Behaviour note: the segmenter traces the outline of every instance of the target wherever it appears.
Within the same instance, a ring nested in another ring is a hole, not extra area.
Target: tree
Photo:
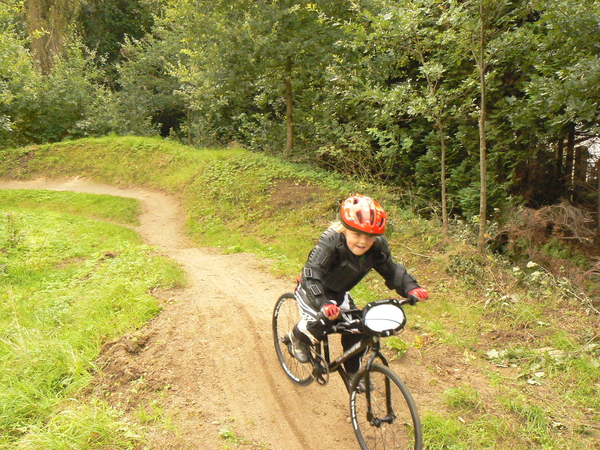
[[[598,158],[596,162],[596,167],[597,189],[597,205],[596,209],[597,217],[597,226],[596,231],[599,236],[600,234],[600,158]]]
[[[19,142],[15,139],[18,133],[19,121],[19,106],[36,91],[35,87],[38,81],[38,75],[33,69],[33,61],[26,47],[26,41],[19,37],[8,11],[0,11],[0,59],[2,63],[0,67],[0,147],[14,145]]]
[[[444,80],[447,63],[440,51],[444,42],[444,27],[438,25],[435,19],[441,15],[434,10],[439,8],[439,1],[415,0],[399,5],[393,2],[382,2],[382,9],[376,16],[366,12],[370,32],[361,31],[357,36],[365,36],[376,45],[380,52],[402,49],[410,59],[414,59],[420,64],[415,75],[419,79],[424,79],[425,83],[414,83],[412,79],[408,79],[405,86],[407,94],[405,98],[409,105],[406,112],[411,115],[421,115],[432,122],[439,138],[440,152],[440,173],[442,224],[444,234],[448,234],[447,186],[446,173],[447,140],[445,123],[451,112],[452,102],[460,95],[458,90],[452,90],[444,85]]]
[[[54,64],[54,58],[60,56],[64,49],[65,41],[69,36],[69,25],[79,10],[82,0],[27,0],[27,9],[28,29],[31,39],[31,47],[39,68],[42,74],[48,74]]]
[[[165,18],[160,21],[161,26],[173,30],[185,44],[185,62],[173,68],[173,73],[182,83],[182,92],[189,101],[204,135],[212,135],[217,142],[227,143],[233,141],[265,150],[282,151],[288,155],[292,154],[298,122],[310,114],[312,105],[303,92],[312,86],[322,85],[326,67],[331,58],[333,45],[339,38],[339,31],[327,28],[321,18],[323,11],[339,9],[343,2],[319,1],[266,0],[238,2],[221,0],[208,4],[178,3],[174,2],[166,7]]]
[[[529,79],[523,88],[527,95],[513,104],[514,112],[510,115],[513,128],[520,130],[535,130],[542,150],[539,158],[547,158],[550,152],[556,155],[556,169],[552,177],[553,184],[558,187],[555,199],[570,195],[575,166],[576,148],[599,134],[600,128],[600,50],[597,44],[597,19],[600,14],[600,1],[572,2],[561,0],[548,0],[538,7],[539,19],[520,30],[531,44],[524,54],[530,68]],[[532,118],[542,123],[533,128]],[[553,148],[546,147],[549,140],[555,143]]]
[[[124,60],[122,49],[128,39],[139,40],[151,31],[153,23],[153,14],[160,15],[160,6],[143,0],[84,0],[76,18],[76,31],[81,35],[83,43],[96,54],[97,63],[102,66],[110,77],[106,82],[114,85],[116,76],[116,66]]]
[[[516,39],[515,31],[527,8],[527,0],[519,2],[488,0],[468,0],[459,4],[453,4],[448,10],[447,20],[452,23],[459,39],[460,45],[471,53],[475,64],[479,93],[478,124],[479,146],[479,222],[478,248],[482,253],[485,249],[487,234],[488,182],[488,89],[488,79],[492,74],[492,70],[497,73],[501,71],[499,62]]]
[[[304,90],[323,83],[322,74],[330,62],[335,43],[340,37],[340,31],[335,27],[330,27],[322,17],[334,14],[339,15],[343,2],[318,0],[314,1],[280,0],[274,1],[267,0],[253,3],[250,12],[245,18],[244,26],[248,33],[248,39],[253,43],[252,52],[259,71],[266,76],[259,77],[254,85],[259,91],[272,92],[277,90],[273,83],[279,84],[284,88],[283,95],[285,107],[286,140],[284,154],[289,157],[293,153],[294,143],[294,110],[298,107],[307,109],[307,105],[297,104]]]
[[[188,111],[183,98],[178,92],[181,86],[178,79],[170,73],[172,67],[182,60],[181,48],[173,39],[160,30],[155,29],[153,34],[139,40],[127,39],[120,51],[122,62],[116,66],[118,88],[113,95],[121,118],[117,132],[144,135],[160,133],[163,137],[179,136]]]
[[[226,145],[233,141],[259,148],[262,134],[256,131],[260,124],[250,122],[254,119],[262,121],[254,104],[258,95],[252,85],[259,75],[254,60],[253,45],[244,26],[244,21],[252,2],[222,0],[210,3],[198,2],[182,2],[177,0],[166,2],[163,15],[158,20],[155,27],[163,42],[171,46],[170,52],[173,56],[168,65],[168,73],[178,81],[179,87],[176,92],[186,104],[187,119],[181,130],[187,135],[188,142],[198,145]]]
[[[483,0],[479,0],[479,32],[478,52],[473,49],[473,53],[479,75],[480,91],[479,130],[480,142],[480,203],[479,225],[478,248],[482,253],[485,248],[486,237],[487,211],[487,151],[486,128],[485,130],[487,109],[486,100],[486,74],[489,66],[486,57],[486,43],[487,25]]]

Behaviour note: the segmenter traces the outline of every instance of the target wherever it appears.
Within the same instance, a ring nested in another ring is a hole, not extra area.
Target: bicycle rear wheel
[[[351,419],[358,442],[362,450],[422,450],[422,432],[420,419],[416,405],[408,389],[401,379],[390,368],[373,362],[369,371],[363,373],[361,378],[365,379],[364,386],[370,386],[367,392],[363,392],[358,385],[359,379],[355,380],[351,388],[350,397]],[[370,401],[366,398],[370,395]]]
[[[312,366],[310,362],[303,364],[298,361],[288,350],[289,337],[288,334],[299,321],[301,317],[299,308],[294,295],[290,293],[286,293],[279,298],[275,306],[273,314],[272,324],[275,349],[280,363],[283,369],[290,379],[297,384],[304,386],[310,384],[314,379],[312,375]]]

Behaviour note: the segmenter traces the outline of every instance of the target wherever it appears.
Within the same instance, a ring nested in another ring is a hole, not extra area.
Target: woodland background
[[[415,310],[405,336],[385,343],[419,397],[428,449],[597,449],[599,440],[600,182],[600,0],[18,0],[0,0],[0,177],[4,180],[79,177],[117,186],[133,186],[173,194],[185,208],[186,230],[195,245],[267,258],[276,276],[293,281],[313,241],[333,217],[341,197],[359,190],[377,197],[390,213],[389,239],[394,252],[432,293],[432,307]],[[178,308],[201,303],[165,300],[162,290],[186,284],[180,268],[153,256],[131,229],[109,223],[134,224],[138,207],[122,198],[2,189],[0,230],[0,448],[44,449],[157,448],[212,441],[225,448],[265,448],[252,440],[258,416],[234,418],[215,398],[214,386],[199,376],[207,361],[222,362],[199,344],[201,314]],[[124,353],[104,382],[96,371],[106,343],[140,342],[136,330],[165,308],[143,353]],[[239,323],[249,316],[230,316],[237,298],[208,291],[189,298],[221,298],[228,314],[209,311],[211,334],[217,315]],[[368,279],[357,297],[367,301],[389,293],[378,279]],[[238,370],[214,382],[243,383],[272,383],[268,377],[240,377]],[[208,432],[198,426],[202,403],[219,410]],[[150,354],[156,377],[126,375],[126,368],[145,373],[137,357]],[[241,339],[239,354],[261,356],[257,339]],[[255,308],[256,324],[271,322],[268,308]],[[277,412],[272,402],[244,406]],[[182,357],[181,348],[192,348],[193,365]],[[266,278],[248,277],[259,293]],[[197,382],[206,398],[187,388]]]
[[[536,241],[564,253],[564,243],[592,246],[600,214],[600,185],[597,149],[600,120],[600,0],[195,0],[1,0],[0,17],[0,149],[110,134],[160,135],[194,146],[238,146],[316,165],[397,188],[398,197],[420,213],[439,218],[445,232],[452,220],[466,220],[479,227],[478,244],[530,260],[527,242]]]

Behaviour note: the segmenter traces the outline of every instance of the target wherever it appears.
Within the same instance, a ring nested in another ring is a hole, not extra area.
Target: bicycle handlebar
[[[399,300],[400,304],[401,305],[408,304],[412,306],[414,306],[420,301],[419,298],[413,295],[409,295],[407,298],[401,299]]]
[[[365,331],[365,326],[362,317],[362,309],[354,308],[356,309],[342,310],[340,312],[340,317],[341,321],[332,326],[334,333],[347,331],[348,332],[352,331],[361,332]],[[409,297],[398,300],[400,305],[405,305],[407,304],[413,306],[417,304],[419,300],[416,296],[410,296]],[[322,318],[325,318],[324,313]],[[321,315],[322,311],[318,314]]]

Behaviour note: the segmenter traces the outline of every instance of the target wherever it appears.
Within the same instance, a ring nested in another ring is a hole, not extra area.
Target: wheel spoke
[[[404,384],[389,368],[374,363],[368,377],[373,387],[370,393],[370,409],[367,400],[367,393],[354,389],[351,393],[351,409],[352,421],[358,441],[363,450],[412,450],[421,448],[421,428],[417,410],[411,395]]]
[[[303,364],[298,361],[288,350],[288,334],[300,320],[300,313],[294,294],[288,293],[281,296],[276,304],[273,315],[273,333],[275,348],[278,358],[282,367],[291,380],[300,385],[307,385],[313,381],[312,372],[312,367],[309,363]]]

